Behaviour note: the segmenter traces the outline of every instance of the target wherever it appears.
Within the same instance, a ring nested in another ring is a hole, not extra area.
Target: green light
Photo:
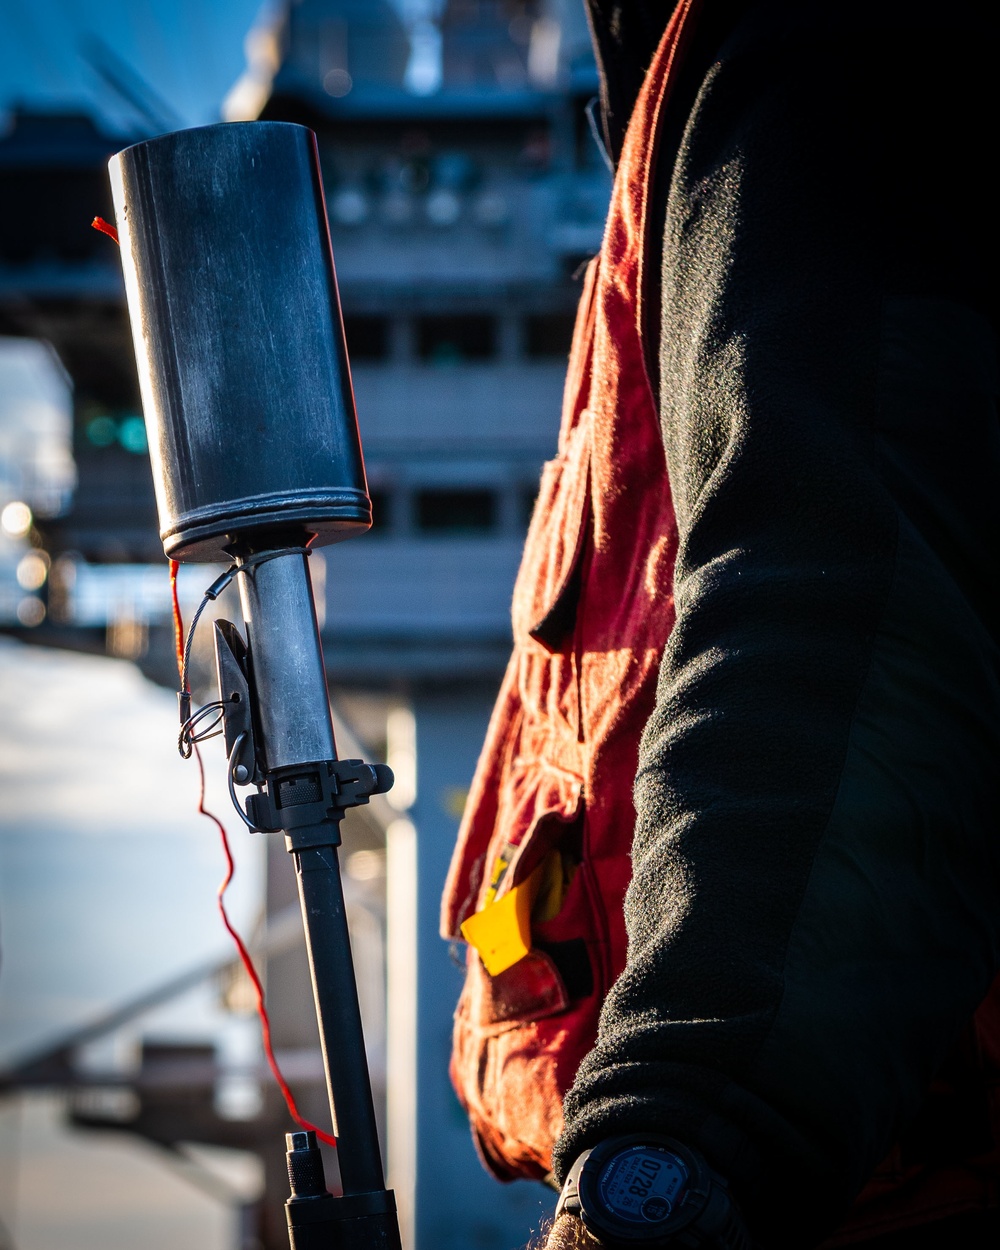
[[[100,416],[90,420],[85,427],[87,440],[93,445],[102,448],[110,446],[115,442],[118,436],[118,427],[114,419],[108,416]]]
[[[118,428],[118,439],[123,448],[134,454],[143,454],[147,452],[148,445],[143,417],[133,415],[123,418]]]

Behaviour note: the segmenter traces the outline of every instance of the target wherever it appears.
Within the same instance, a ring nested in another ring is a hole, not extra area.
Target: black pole
[[[344,1194],[361,1194],[384,1188],[384,1180],[372,1097],[350,948],[350,941],[336,845],[330,845],[293,852],[324,1062],[331,1102],[336,1118],[335,1131],[346,1147],[338,1156]]]

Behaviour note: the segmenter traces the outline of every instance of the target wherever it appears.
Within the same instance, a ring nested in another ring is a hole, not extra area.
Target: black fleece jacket
[[[663,248],[656,347],[664,437],[681,538],[676,584],[679,619],[663,659],[656,709],[644,733],[637,781],[633,884],[626,899],[629,963],[605,1004],[598,1040],[566,1100],[566,1128],[556,1152],[559,1176],[583,1148],[616,1131],[666,1130],[700,1148],[733,1183],[761,1247],[808,1247],[837,1223],[885,1151],[918,1111],[929,1081],[1000,967],[1000,694],[996,554],[1000,547],[1000,428],[997,415],[997,249],[992,167],[997,135],[995,20],[980,3],[877,0],[851,8],[788,0],[705,0],[705,16],[657,157]],[[669,6],[590,2],[610,150],[617,153],[628,111],[669,14]]]

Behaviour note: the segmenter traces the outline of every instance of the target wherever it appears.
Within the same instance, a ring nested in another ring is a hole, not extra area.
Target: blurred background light
[[[101,416],[91,419],[86,426],[86,436],[89,442],[97,447],[109,447],[116,442],[118,434],[118,427],[114,419],[108,416]]]
[[[122,419],[118,424],[117,433],[118,440],[123,448],[131,453],[139,455],[146,453],[148,449],[148,444],[144,420],[141,416],[132,415]]]
[[[17,583],[26,591],[37,591],[43,586],[48,575],[50,560],[47,553],[34,550],[23,557],[18,564],[16,572]]]
[[[0,522],[5,533],[11,537],[18,538],[24,537],[30,531],[33,519],[31,509],[24,503],[20,501],[12,501],[5,506],[0,517]]]
[[[18,622],[29,629],[39,626],[44,621],[46,614],[46,607],[39,599],[29,596],[22,599],[19,603],[16,610]]]

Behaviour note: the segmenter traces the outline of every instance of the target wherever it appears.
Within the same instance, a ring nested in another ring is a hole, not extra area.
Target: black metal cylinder
[[[338,1158],[344,1195],[350,1196],[383,1191],[384,1180],[353,967],[348,926],[336,847],[331,845],[300,851],[294,856],[325,1069],[339,1144]]]
[[[291,1250],[400,1250],[400,1237],[392,1190],[340,1199],[331,1197],[300,1201],[293,1198],[285,1205]]]
[[[253,662],[255,695],[263,759],[268,771],[337,758],[322,650],[305,555],[288,553],[250,568],[239,578],[241,601]]]
[[[234,542],[276,527],[310,531],[320,546],[366,530],[371,518],[315,139],[309,129],[283,122],[226,123],[168,134],[124,149],[109,162],[127,293],[152,461],[162,540],[168,557],[205,562],[226,558]]]

